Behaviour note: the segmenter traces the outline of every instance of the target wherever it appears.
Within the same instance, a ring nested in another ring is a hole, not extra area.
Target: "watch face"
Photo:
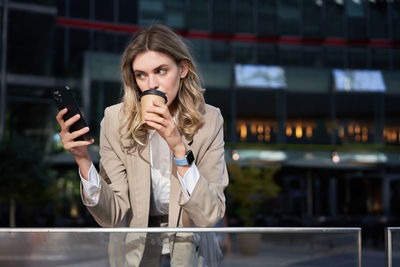
[[[192,164],[194,160],[194,156],[192,151],[190,149],[187,154],[187,159],[188,165],[191,165]]]

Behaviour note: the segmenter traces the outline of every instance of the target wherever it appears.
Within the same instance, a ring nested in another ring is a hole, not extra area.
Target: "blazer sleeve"
[[[118,124],[116,118],[118,114],[110,114],[111,112],[107,108],[105,111],[105,115],[101,123],[100,142],[100,172],[99,170],[101,188],[98,205],[94,206],[88,207],[89,211],[100,225],[104,227],[114,227],[123,219],[130,207],[126,169],[124,163],[121,159],[123,156],[118,137]]]
[[[223,134],[223,119],[219,109],[214,108],[206,117],[206,121],[201,134],[205,136],[198,139],[194,138],[194,143],[199,146],[195,161],[200,173],[200,177],[189,199],[185,201],[182,197],[180,204],[184,210],[195,224],[200,227],[206,227],[215,225],[219,220],[223,218],[226,209],[225,202],[224,190],[228,184],[228,175],[225,162]]]

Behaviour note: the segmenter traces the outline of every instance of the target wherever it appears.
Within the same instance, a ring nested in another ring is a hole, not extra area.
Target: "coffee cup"
[[[144,117],[147,116],[157,116],[159,115],[154,113],[148,112],[146,110],[146,108],[154,106],[153,104],[153,100],[165,104],[167,103],[167,99],[166,94],[158,90],[147,90],[142,93],[139,97],[139,98],[141,105],[142,123],[145,123]]]

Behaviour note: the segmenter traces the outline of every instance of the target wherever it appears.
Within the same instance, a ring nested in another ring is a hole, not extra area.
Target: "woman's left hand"
[[[154,113],[160,116],[145,116],[144,119],[147,124],[151,127],[154,128],[167,143],[173,152],[175,156],[179,158],[183,158],[186,153],[186,147],[173,119],[173,118],[169,111],[168,106],[157,101],[153,100],[153,107],[148,107],[145,112]]]

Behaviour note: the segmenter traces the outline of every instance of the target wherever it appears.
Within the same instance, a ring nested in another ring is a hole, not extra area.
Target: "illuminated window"
[[[290,127],[286,127],[286,135],[288,136],[292,136],[292,128]]]
[[[295,134],[298,139],[302,138],[303,134],[302,128],[299,124],[298,126],[297,124]]]
[[[241,124],[240,129],[240,139],[241,141],[245,141],[247,137],[247,128],[246,124]]]
[[[312,136],[312,127],[311,126],[307,126],[306,129],[306,134],[307,138],[313,137]]]

